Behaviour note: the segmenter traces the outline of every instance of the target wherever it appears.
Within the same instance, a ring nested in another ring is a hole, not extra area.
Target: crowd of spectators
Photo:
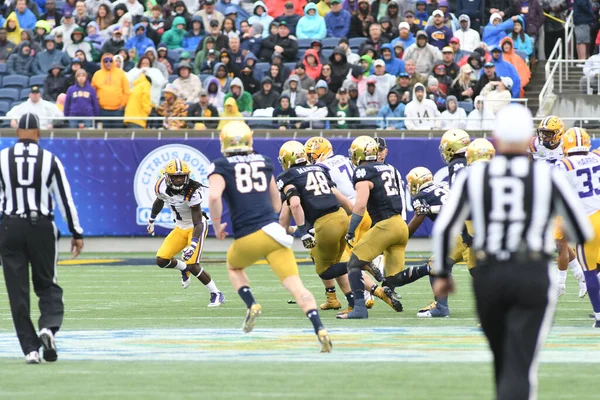
[[[37,107],[50,126],[57,114],[72,117],[118,117],[104,120],[104,127],[215,128],[229,122],[210,120],[218,116],[241,119],[251,116],[270,117],[265,124],[283,129],[302,127],[346,129],[366,124],[360,118],[373,117],[379,129],[484,128],[503,105],[524,96],[536,58],[536,39],[542,28],[545,32],[546,56],[558,29],[555,23],[571,9],[576,10],[575,19],[578,55],[586,60],[597,13],[588,0],[293,0],[246,1],[242,0],[70,0],[6,0],[0,8],[0,63],[6,63],[7,75],[45,76],[43,85],[37,85],[26,102],[14,106],[9,115],[14,116]],[[70,120],[71,127],[91,127],[91,120]],[[145,121],[148,116],[164,116],[163,122]],[[327,117],[336,117],[335,122],[323,121]]]

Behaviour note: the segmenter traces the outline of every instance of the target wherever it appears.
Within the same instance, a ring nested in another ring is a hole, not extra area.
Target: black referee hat
[[[22,115],[19,121],[18,128],[21,129],[31,130],[36,129],[40,129],[40,123],[39,119],[37,115],[32,113],[27,113],[23,115]]]
[[[373,139],[377,142],[379,149],[379,151],[381,151],[387,148],[387,146],[386,139],[382,137],[376,137]]]

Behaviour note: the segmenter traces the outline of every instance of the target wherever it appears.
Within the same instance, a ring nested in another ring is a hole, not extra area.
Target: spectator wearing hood
[[[7,73],[10,75],[14,75],[31,76],[35,74],[33,66],[34,64],[34,58],[31,52],[31,46],[28,41],[24,41],[19,45],[18,45],[14,53],[9,56],[7,63]]]
[[[492,61],[495,65],[496,73],[500,78],[506,76],[512,79],[513,83],[511,91],[514,98],[520,98],[521,92],[521,81],[518,72],[514,66],[508,62],[503,59],[502,50],[498,46],[494,46],[491,51],[492,55]]]
[[[456,15],[459,15],[459,29],[461,29],[460,25],[461,19],[464,16],[468,17],[468,22],[469,28],[473,30],[478,33],[482,24],[485,19],[483,14],[484,8],[484,0],[456,0],[456,6],[454,9]],[[461,37],[461,43],[463,40]]]
[[[204,8],[198,11],[193,15],[198,15],[202,17],[203,21],[203,25],[205,28],[210,26],[211,21],[217,21],[218,23],[216,26],[218,31],[220,32],[221,26],[225,17],[222,13],[215,9],[214,0],[204,1]]]
[[[143,54],[149,58],[150,58],[151,62],[151,66],[160,70],[164,77],[167,79],[169,78],[169,73],[164,63],[158,60],[158,53],[154,47],[148,47]],[[142,56],[141,54],[140,57]]]
[[[415,36],[411,33],[409,24],[404,21],[399,24],[399,36],[390,42],[394,48],[397,42],[403,44],[403,49],[407,49],[410,46],[415,43]]]
[[[297,75],[293,74],[288,79],[285,85],[287,88],[281,94],[289,97],[290,103],[292,108],[299,104],[304,104],[306,101],[306,95],[307,91],[300,86],[300,80]]]
[[[252,102],[254,111],[258,110],[262,110],[276,107],[279,99],[279,93],[273,89],[273,82],[271,78],[267,76],[262,79],[260,90],[252,95]]]
[[[369,0],[357,0],[357,12],[351,16],[349,37],[368,37],[368,29],[369,25],[375,22],[375,18],[371,14],[371,6]]]
[[[17,18],[19,23],[19,27],[23,29],[34,29],[37,19],[36,15],[27,7],[27,0],[17,0],[14,12]]]
[[[295,12],[294,7],[294,3],[290,1],[287,1],[284,6],[283,13],[279,15],[275,18],[275,21],[281,24],[282,21],[285,21],[290,31],[290,35],[296,36],[296,29],[299,19],[300,21],[301,16]],[[298,7],[302,3],[298,0]],[[278,2],[281,0],[277,0]],[[268,8],[271,9],[271,7]]]
[[[190,52],[195,52],[204,37],[204,32],[202,24],[202,19],[199,15],[195,15],[192,17],[191,24],[192,28],[185,34],[182,44],[182,47],[186,50]]]
[[[235,121],[244,121],[244,114],[239,111],[238,106],[234,98],[232,97],[226,99],[224,105],[224,109],[220,116],[220,117],[229,119],[222,119],[219,123],[217,127],[218,130],[222,130],[228,123]]]
[[[356,120],[348,120],[345,118],[359,118],[360,116],[357,106],[350,101],[348,89],[341,87],[343,88],[339,88],[333,100],[328,104],[328,117],[333,117],[338,118],[329,124],[332,129],[354,129],[360,126],[360,122]]]
[[[377,23],[374,23],[369,26],[369,34],[366,41],[361,44],[359,48],[359,54],[364,54],[367,47],[372,47],[376,53],[379,52],[383,44],[388,43],[388,39],[382,35],[381,25]]]
[[[89,77],[93,77],[93,74],[99,70],[99,66],[95,63],[89,61],[86,57],[84,52],[79,50],[75,52],[75,56],[72,60],[78,59],[81,64],[82,68],[87,72],[88,76]]]
[[[348,77],[341,86],[347,88],[352,98],[352,93],[351,86],[352,84],[356,85],[359,95],[366,91],[366,85],[367,79],[364,75],[365,70],[360,65],[352,68]]]
[[[255,22],[259,22],[263,28],[263,39],[269,37],[269,27],[274,18],[268,14],[268,9],[263,1],[255,1],[253,8],[253,15],[248,19],[248,23],[252,26]]]
[[[304,11],[305,15],[299,20],[296,29],[296,37],[299,39],[324,39],[327,35],[327,29],[325,19],[318,14],[317,6],[313,3],[309,3],[305,6]]]
[[[495,116],[488,108],[485,104],[484,97],[482,96],[476,96],[474,103],[474,109],[470,113],[467,120],[467,124],[466,129],[469,131],[488,131],[493,130],[494,126]]]
[[[214,68],[213,75],[218,79],[219,83],[220,90],[225,93],[229,92],[230,85],[233,79],[228,75],[227,66],[221,62],[216,63]]]
[[[495,13],[490,16],[489,22],[484,29],[482,41],[489,47],[498,46],[501,40],[502,39],[507,36],[507,32],[512,31],[514,26],[514,22],[518,18],[515,16],[503,22],[500,14]]]
[[[435,63],[443,59],[440,49],[428,43],[428,37],[425,31],[419,31],[416,36],[416,43],[408,47],[404,54],[404,60],[414,60],[417,68],[417,72],[425,76],[429,74]]]
[[[7,30],[3,26],[0,30],[0,63],[6,63],[8,58],[17,46],[16,44],[12,42],[7,39]]]
[[[66,79],[63,73],[64,67],[60,64],[54,64],[50,69],[44,81],[44,90],[43,99],[52,102],[56,102],[59,95],[67,90]]]
[[[400,73],[405,71],[405,65],[404,61],[397,58],[395,56],[392,44],[388,43],[382,45],[381,52],[381,58],[384,62],[386,67],[385,68],[386,72],[397,77]]]
[[[258,80],[254,76],[252,66],[246,65],[242,68],[240,78],[246,91],[252,95],[253,95],[260,90],[260,84]]]
[[[289,118],[296,118],[294,107],[291,103],[289,96],[283,92],[278,99],[278,103],[273,112],[273,121],[275,126],[282,130],[289,129],[295,126],[296,123],[290,120]]]
[[[444,13],[440,10],[435,10],[432,16],[433,24],[429,26],[425,30],[428,36],[429,42],[432,45],[436,47],[440,50],[449,45],[450,40],[453,36],[452,29],[447,26],[444,22]]]
[[[156,105],[160,104],[160,100],[163,89],[168,82],[168,81],[158,69],[151,66],[152,64],[149,58],[145,56],[141,56],[136,67],[127,72],[127,77],[130,84],[135,88],[135,83],[142,74],[150,78],[150,100],[152,104]]]
[[[338,46],[345,55],[346,57],[347,62],[351,65],[356,65],[358,64],[360,60],[360,56],[357,54],[352,53],[352,50],[349,45],[349,40],[346,38],[341,38],[339,42],[338,41]],[[334,48],[334,55],[336,50]]]
[[[275,90],[280,93],[284,90],[284,85],[287,77],[283,70],[284,66],[280,64],[272,63],[271,64],[268,69],[263,76],[267,76],[271,78],[274,89]]]
[[[418,26],[420,30],[424,30],[426,28],[429,17],[429,13],[427,3],[425,0],[417,0],[415,7],[415,15],[414,24]]]
[[[404,16],[406,9],[408,6],[408,1],[402,0],[392,0],[388,2],[387,10],[385,16],[389,19],[391,24],[396,32],[398,27],[400,23],[404,21]]]
[[[24,30],[19,26],[19,22],[15,13],[11,12],[4,23],[4,27],[6,28],[7,32],[7,40],[18,46],[21,42],[21,32]]]
[[[45,46],[45,50],[36,54],[33,65],[33,71],[35,75],[44,75],[48,73],[52,65],[60,64],[66,69],[70,64],[71,59],[67,55],[66,53],[60,51],[55,48],[55,41],[53,35],[47,35],[44,42]]]
[[[395,130],[402,130],[406,128],[403,120],[388,120],[388,118],[404,118],[405,114],[405,105],[401,101],[401,94],[394,90],[391,90],[387,96],[387,104],[378,111],[377,115],[378,119],[377,124],[378,129]]]
[[[188,121],[188,126],[189,126],[196,130],[213,129],[217,127],[218,123],[215,119],[219,117],[219,112],[209,101],[208,93],[205,89],[201,89],[199,96],[198,101],[189,105],[187,117],[196,117],[196,119],[192,121]]]
[[[277,52],[281,54],[286,62],[290,62],[296,59],[298,52],[298,45],[297,41],[289,36],[289,28],[284,20],[279,26],[277,35],[271,35],[264,39],[262,43],[259,58],[263,60],[271,60],[273,53]]]
[[[146,32],[146,28],[143,24],[139,23],[134,26],[135,36],[126,41],[125,48],[128,50],[134,47],[141,56],[148,47],[155,47],[154,43],[151,39],[147,37]]]
[[[185,127],[186,123],[185,121],[177,118],[187,117],[188,106],[182,99],[178,98],[176,90],[169,83],[165,88],[163,92],[165,100],[156,110],[159,115],[165,117],[163,127],[170,130],[177,130]]]
[[[207,56],[205,60],[199,68],[199,73],[202,74],[212,74],[215,66],[219,61],[218,59],[217,61],[217,55],[216,50],[212,49],[208,51]]]
[[[459,101],[472,101],[475,96],[474,88],[476,80],[473,76],[473,68],[468,64],[464,64],[460,69],[460,71],[456,78],[452,82],[449,93],[450,95],[455,97]]]
[[[405,110],[405,116],[407,119],[405,123],[407,130],[426,130],[439,129],[440,125],[439,119],[440,113],[436,104],[425,96],[425,88],[422,83],[416,83],[413,89],[412,101],[407,104]]]
[[[150,19],[146,16],[142,16],[139,23],[143,25],[146,29],[146,35],[156,46],[160,41],[161,36],[164,32],[164,29],[163,31],[159,33],[150,23]]]
[[[98,57],[105,40],[105,39],[99,32],[99,28],[96,22],[92,21],[86,26],[87,35],[84,40],[92,45],[92,54]],[[95,56],[94,59],[98,59]]]
[[[390,22],[388,17],[384,16],[379,22],[381,26],[382,33],[382,37],[385,37],[390,44],[394,39],[398,37],[398,31],[397,27],[393,27]]]
[[[326,82],[322,80],[320,80],[316,83],[315,88],[316,88],[319,99],[319,101],[327,105],[330,105],[336,98],[335,94],[329,90],[329,88]]]
[[[441,130],[458,129],[466,129],[467,120],[467,116],[466,111],[458,106],[458,102],[455,96],[450,95],[446,99],[446,110],[441,113]]]
[[[387,104],[387,95],[384,91],[377,87],[377,80],[372,77],[368,77],[366,84],[366,90],[359,95],[357,103],[357,106],[361,117],[371,117],[376,116],[380,109]]]
[[[152,79],[143,73],[140,73],[134,81],[133,84],[133,88],[128,102],[125,108],[124,117],[124,123],[126,128],[135,129],[145,129],[147,125],[147,118],[150,114],[152,110],[151,90],[153,82]]]
[[[245,116],[251,116],[253,111],[253,101],[252,97],[249,93],[245,92],[242,82],[239,78],[234,78],[231,82],[229,92],[225,96],[225,102],[227,102],[227,99],[232,98],[236,101],[238,110]]]
[[[220,86],[219,80],[215,77],[211,77],[207,78],[203,84],[207,91],[208,92],[209,102],[212,105],[222,114],[224,107],[224,100],[225,94],[222,90]]]
[[[64,117],[93,117],[99,115],[99,106],[95,89],[90,85],[87,73],[82,68],[75,73],[75,82],[67,89],[64,107]],[[74,128],[78,128],[79,126],[92,127],[94,121],[90,120],[69,120],[69,127]]]
[[[328,84],[329,90],[333,93],[337,92],[337,90],[342,84],[345,77],[337,75],[332,74],[333,67],[332,67],[331,63],[327,63],[322,65],[321,74],[317,81],[321,80]]]
[[[113,7],[119,4],[123,4],[126,6],[127,10],[128,13],[133,16],[142,16],[144,12],[144,8],[143,5],[136,0],[117,0],[114,4],[113,2]]]
[[[303,62],[298,62],[295,69],[292,73],[297,75],[300,81],[300,85],[303,89],[308,90],[309,87],[314,87],[315,85],[315,80],[306,73],[306,67],[305,67]],[[287,86],[284,86],[284,89],[287,89]]]
[[[510,37],[506,37],[500,41],[500,47],[502,50],[502,57],[504,62],[507,62],[512,65],[515,69],[519,77],[520,83],[520,97],[524,97],[524,92],[523,88],[527,86],[530,81],[531,76],[531,72],[529,68],[523,59],[519,55],[514,52],[513,43],[512,39]]]
[[[109,53],[112,54],[117,54],[118,50],[125,47],[125,40],[123,39],[123,35],[121,29],[117,27],[113,31],[110,39],[106,40],[103,45],[100,51],[101,54]]]
[[[192,14],[188,10],[185,1],[177,0],[174,5],[174,12],[169,20],[167,20],[171,22],[171,27],[175,26],[174,22],[174,18],[181,17],[184,19],[185,23],[184,32],[191,27],[190,22],[191,24]]]
[[[48,35],[51,30],[50,24],[46,21],[41,20],[36,23],[34,34],[33,37],[33,41],[42,48],[44,47],[44,38]]]
[[[297,117],[304,118],[304,121],[300,123],[300,128],[304,128],[323,129],[325,126],[325,122],[321,119],[327,117],[328,113],[328,109],[326,105],[319,101],[317,92],[315,86],[308,87],[306,98],[306,102],[298,105],[294,109]]]
[[[79,26],[75,24],[73,16],[70,12],[66,12],[61,20],[61,24],[55,27],[50,33],[56,38],[59,33],[62,34],[63,40],[63,45],[65,49],[72,41],[71,36],[74,30]]]
[[[94,74],[91,83],[98,95],[98,100],[100,107],[100,116],[115,117],[122,117],[130,94],[130,88],[128,79],[124,71],[120,69],[115,65],[113,54],[103,54],[101,62],[101,69]],[[119,128],[122,124],[117,121],[107,121],[104,127]]]
[[[162,64],[167,71],[169,77],[171,75],[174,73],[173,67],[171,62],[168,58],[168,51],[167,46],[163,43],[159,43],[156,50],[156,62]],[[212,66],[210,70],[208,73],[212,74]]]
[[[459,28],[454,33],[454,37],[458,38],[462,49],[466,51],[473,52],[476,48],[480,47],[481,41],[480,35],[478,31],[471,29],[471,20],[469,16],[465,14],[459,15]]]
[[[377,88],[387,94],[394,85],[396,81],[396,77],[386,72],[386,65],[383,60],[379,59],[374,61],[373,66],[374,74],[369,76],[371,78],[375,78],[377,82]],[[398,75],[400,74],[406,71],[401,71]]]
[[[427,98],[431,100],[437,105],[438,111],[443,112],[446,108],[446,95],[440,88],[438,79],[433,76],[429,76],[427,82]]]
[[[224,48],[228,48],[228,41],[229,39],[227,35],[224,35],[217,25],[218,21],[214,20],[210,22],[209,28],[209,32],[208,30],[209,35],[204,38],[203,42],[207,41],[209,37],[213,39],[214,45],[215,50],[219,51],[219,50]]]
[[[165,32],[161,38],[162,42],[166,44],[168,49],[170,50],[182,48],[184,38],[186,34],[186,23],[184,17],[178,16],[173,19],[173,23],[171,29]]]
[[[331,74],[333,78],[337,78],[341,84],[348,74],[350,70],[351,66],[348,61],[347,56],[347,52],[341,47],[339,46],[334,49],[333,53],[329,56],[329,63],[332,68]],[[337,93],[337,88],[335,88],[335,92]]]
[[[525,33],[523,17],[518,16],[514,24],[513,30],[509,36],[512,40],[514,45],[514,49],[522,51],[527,55],[527,58],[530,58],[533,54],[533,43],[532,39],[529,35]]]
[[[240,30],[242,21],[246,21],[251,16],[240,7],[235,5],[230,5],[222,12],[226,18],[233,20],[235,25],[236,30]],[[243,12],[240,15],[240,9]]]
[[[177,69],[178,75],[179,77],[173,82],[172,87],[176,90],[178,98],[179,98],[186,102],[192,102],[197,101],[200,91],[202,88],[202,84],[198,76],[192,73],[192,68],[190,64],[182,62]]]
[[[56,4],[55,0],[47,0],[45,6],[45,13],[41,15],[39,19],[42,20],[47,21],[52,29],[58,25],[60,25],[60,22],[63,16],[60,10],[56,10]]]
[[[80,50],[84,52],[88,60],[92,60],[92,45],[88,42],[84,42],[84,31],[82,27],[77,26],[71,35],[71,43],[65,46],[64,50],[70,58],[75,57],[76,50]]]
[[[302,62],[305,68],[306,74],[310,76],[313,80],[317,80],[321,73],[322,64],[321,64],[318,53],[312,49],[308,49],[305,53]]]
[[[253,25],[250,25],[248,31],[242,36],[242,40],[240,46],[242,53],[246,56],[249,54],[253,54],[256,56],[260,55],[261,46],[263,41],[262,36],[263,29],[261,24],[257,22]]]
[[[481,91],[481,96],[484,97],[489,110],[495,115],[499,110],[507,105],[511,103],[511,95],[510,91],[513,83],[511,78],[507,77],[501,77],[499,81],[492,81],[487,83]]]
[[[228,75],[230,78],[239,77],[240,73],[240,68],[233,62],[233,58],[229,50],[223,49],[219,56],[219,61],[225,65],[228,71]]]
[[[24,29],[21,33],[21,42],[26,41],[30,43],[32,51],[32,55],[35,56],[37,53],[42,51],[42,46],[36,41],[35,40],[35,36],[32,30],[30,29]]]
[[[347,11],[342,9],[341,0],[331,0],[331,12],[324,16],[327,32],[327,37],[336,37],[340,38],[347,37],[349,32],[350,26],[351,14]]]
[[[479,96],[483,88],[488,82],[493,81],[499,81],[500,79],[496,72],[496,68],[494,62],[486,62],[483,67],[483,71],[473,87],[473,94],[469,96],[472,98]]]

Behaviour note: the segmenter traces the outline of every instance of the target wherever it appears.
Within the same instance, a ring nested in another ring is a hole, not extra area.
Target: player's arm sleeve
[[[559,171],[553,170],[551,177],[553,188],[553,197],[558,214],[564,217],[564,226],[568,236],[573,240],[580,244],[592,239],[595,233],[593,228],[583,209],[574,189],[565,181],[564,176],[559,173]]]
[[[196,189],[192,194],[189,201],[189,206],[192,207],[197,206],[202,204],[202,195],[200,189]]]
[[[447,261],[453,247],[455,239],[461,231],[464,225],[466,218],[470,211],[470,207],[466,190],[466,184],[468,173],[462,173],[456,177],[448,202],[442,208],[433,228],[433,236],[434,262],[433,267],[436,275],[443,276],[447,276],[450,270],[451,265]]]

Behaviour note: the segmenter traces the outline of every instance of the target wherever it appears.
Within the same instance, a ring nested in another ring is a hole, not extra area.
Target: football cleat
[[[450,315],[448,307],[443,306],[439,304],[438,304],[433,308],[428,310],[422,311],[417,312],[417,317],[422,318],[446,318]]]
[[[560,285],[557,285],[557,292],[556,297],[558,298],[562,296],[562,295],[566,293],[566,285],[562,284],[558,284]]]
[[[370,263],[365,266],[365,270],[374,277],[377,282],[382,282],[383,278],[384,278],[382,273],[380,269],[376,267],[373,263]]]
[[[328,293],[330,292],[326,293],[327,298],[325,303],[321,304],[320,307],[321,310],[332,310],[330,309],[336,310],[340,309],[342,306],[341,302],[337,299],[336,293]]]
[[[208,307],[218,307],[222,305],[225,301],[225,298],[222,292],[219,292],[215,293],[211,293],[210,304],[209,302]]]
[[[587,288],[586,283],[582,275],[581,279],[578,279],[579,287],[579,296],[580,298],[584,298],[586,296],[587,292]]]
[[[38,352],[37,351],[33,351],[31,352],[25,356],[25,363],[28,364],[40,364],[40,357]]]
[[[260,304],[256,303],[254,303],[251,307],[247,309],[247,313],[243,326],[243,332],[245,333],[249,333],[253,330],[255,323],[256,318],[261,314],[261,312],[262,308]]]
[[[320,329],[317,334],[318,339],[321,345],[321,353],[330,353],[332,350],[332,343],[328,333],[326,329]]]
[[[374,298],[369,291],[365,291],[364,294],[365,300],[365,304],[367,308],[367,309],[371,309],[375,304]]]
[[[342,315],[344,315],[350,313],[353,309],[353,307],[348,306],[347,308],[341,311],[336,314],[336,317]]]
[[[382,300],[397,312],[402,312],[403,308],[402,304],[398,298],[393,291],[393,290],[388,287],[378,287],[373,294],[377,297]]]
[[[595,328],[600,328],[600,320],[595,320],[595,324],[592,326]]]
[[[181,281],[182,288],[185,289],[190,286],[191,280],[191,272],[188,270],[184,270],[186,271],[181,271],[182,280]]]
[[[53,362],[57,360],[57,351],[55,342],[53,334],[51,330],[47,328],[40,329],[39,338],[41,343],[43,347],[43,357],[45,361],[49,362]]]
[[[434,301],[427,306],[419,310],[419,312],[423,312],[428,311],[436,307],[437,305],[437,301]]]

